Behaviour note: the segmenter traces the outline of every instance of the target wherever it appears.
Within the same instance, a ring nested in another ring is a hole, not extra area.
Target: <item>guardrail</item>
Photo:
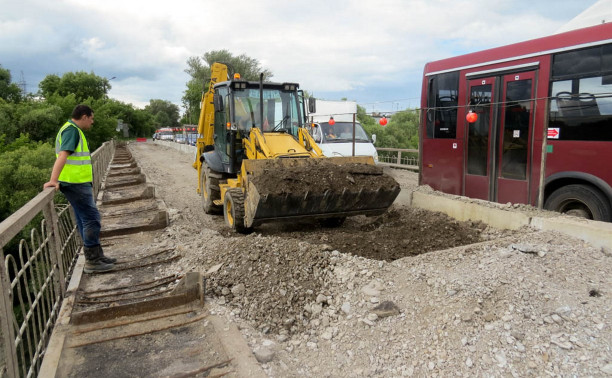
[[[379,158],[379,163],[388,166],[418,171],[419,169],[419,149],[408,149],[386,148],[378,147],[376,148]]]
[[[0,357],[0,376],[17,377],[29,377],[38,375],[43,356],[60,309],[81,243],[70,205],[54,205],[55,189],[47,188],[0,224],[0,318],[0,327],[2,342]],[[115,150],[114,140],[104,144],[92,154],[94,177],[93,190],[97,194]],[[4,248],[16,237],[20,238],[17,251],[5,256]]]
[[[379,163],[383,165],[397,168],[401,168],[415,171],[419,170],[419,149],[406,149],[388,148],[376,147],[379,157]],[[196,147],[185,144],[181,144],[167,140],[153,140],[154,143],[166,146],[186,153],[196,155]]]
[[[188,144],[182,144],[169,140],[154,140],[153,143],[169,147],[180,151],[186,153],[194,155],[194,157],[197,152],[197,148],[196,146],[192,146]]]

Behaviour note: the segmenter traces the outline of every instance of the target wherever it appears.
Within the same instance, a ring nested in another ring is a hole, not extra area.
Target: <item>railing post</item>
[[[52,269],[57,269],[58,274],[54,275],[54,286],[60,290],[55,293],[56,297],[64,298],[66,291],[66,287],[64,267],[62,256],[62,248],[59,227],[59,219],[55,210],[54,200],[51,200],[43,209],[43,213],[46,223],[46,227],[48,234],[48,246],[50,253],[50,257],[52,265]]]
[[[401,151],[397,151],[397,160],[396,164],[401,164]]]
[[[12,305],[11,284],[8,276],[3,249],[0,246],[0,287],[2,292],[0,296],[0,325],[2,332],[2,338],[7,377],[19,377],[19,372],[18,368],[17,353],[15,347],[15,342],[14,315]],[[0,375],[2,375],[3,371],[0,371]]]

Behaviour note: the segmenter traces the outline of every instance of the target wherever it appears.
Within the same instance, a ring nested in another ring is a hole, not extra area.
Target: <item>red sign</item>
[[[550,139],[559,139],[559,128],[548,128],[547,133],[547,137]]]

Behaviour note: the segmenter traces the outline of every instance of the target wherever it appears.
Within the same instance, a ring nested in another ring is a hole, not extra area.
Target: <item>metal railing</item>
[[[379,157],[379,163],[393,167],[414,170],[419,170],[419,149],[408,149],[386,148],[377,147],[376,149]]]
[[[0,257],[0,325],[2,344],[0,367],[0,376],[17,377],[30,377],[38,375],[44,354],[63,300],[81,244],[70,205],[54,205],[55,189],[47,188],[0,224]],[[92,154],[92,160],[94,175],[94,193],[97,194],[115,150],[115,145],[113,140],[104,144]],[[18,250],[6,255],[4,249],[15,237],[21,238],[18,243]]]

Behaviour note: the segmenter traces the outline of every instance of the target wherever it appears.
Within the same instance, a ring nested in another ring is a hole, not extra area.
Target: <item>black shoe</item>
[[[104,262],[100,259],[95,259],[97,260],[86,260],[86,262],[84,268],[84,272],[87,273],[97,273],[106,272],[111,270],[115,267],[113,266],[115,265]]]
[[[106,256],[105,257],[103,250],[101,246],[98,246],[97,249],[99,259],[104,262],[109,264],[113,264],[118,261],[116,260],[118,259]]]
[[[108,257],[103,255],[99,260],[105,263],[109,264],[113,264],[117,262],[117,259],[115,258]]]

